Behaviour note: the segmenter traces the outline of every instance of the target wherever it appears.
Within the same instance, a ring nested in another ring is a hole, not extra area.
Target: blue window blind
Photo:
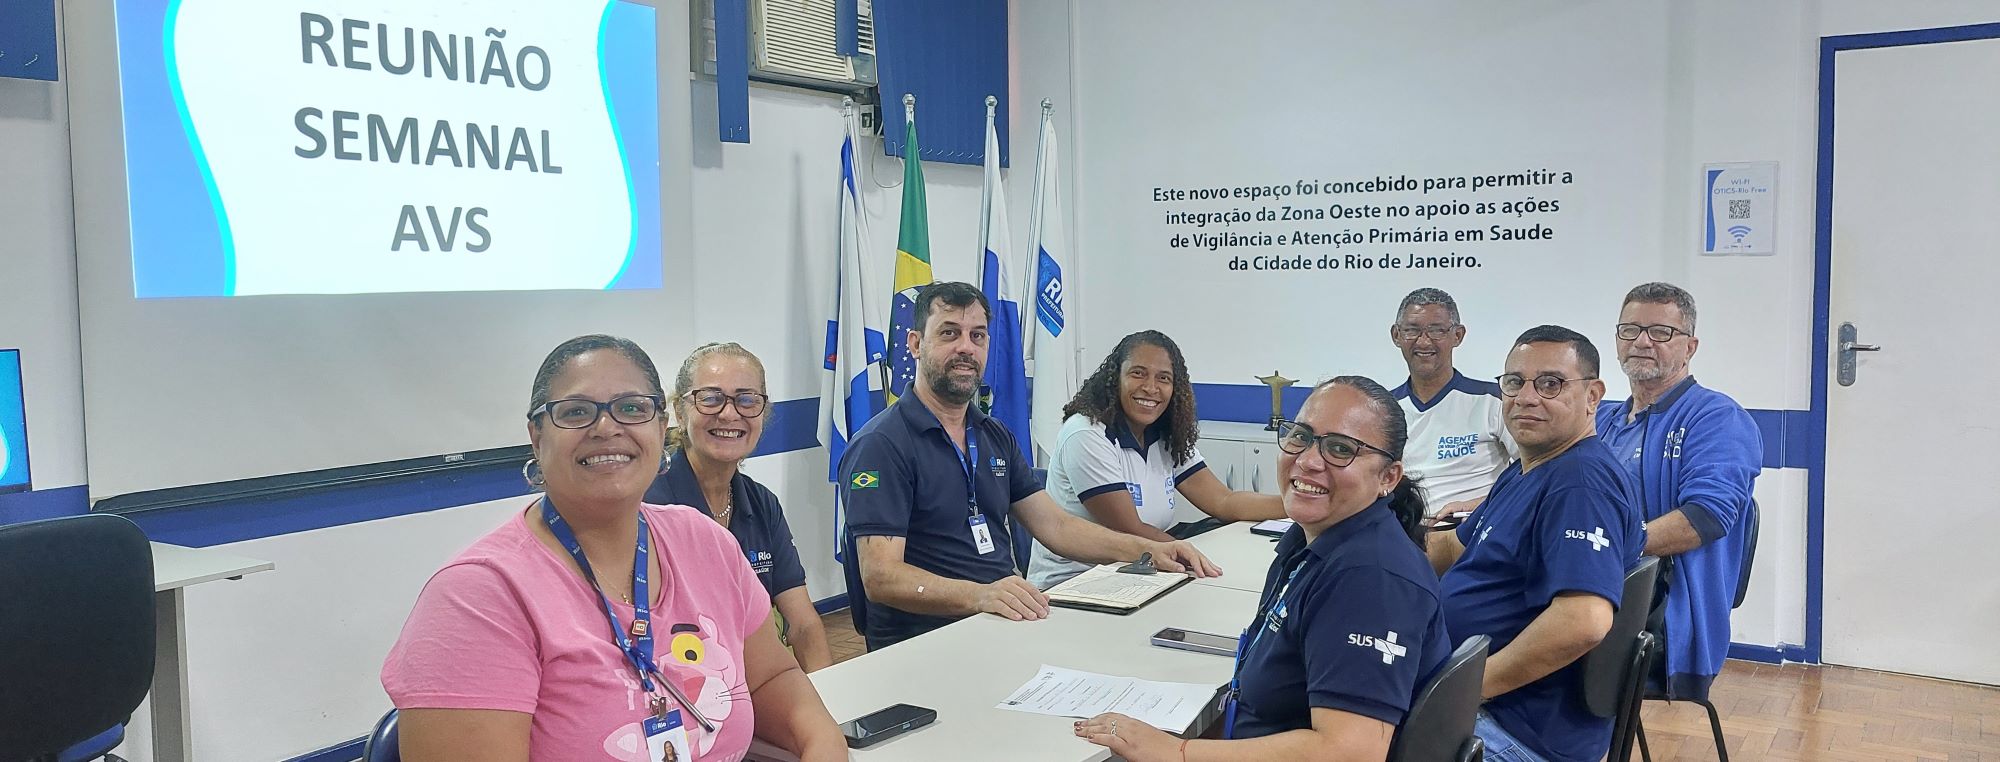
[[[985,98],[990,94],[998,99],[996,121],[1002,166],[1006,165],[1010,142],[1007,116],[1009,112],[1007,13],[1007,0],[876,0],[873,4],[885,147],[889,156],[904,156],[904,93],[915,94],[921,159],[973,165],[984,163]]]
[[[57,79],[57,42],[55,30],[55,0],[0,0],[0,77],[7,77],[53,81]]]
[[[718,104],[719,137],[722,142],[749,143],[749,33],[748,0],[714,0],[714,17],[716,37],[716,77]]]

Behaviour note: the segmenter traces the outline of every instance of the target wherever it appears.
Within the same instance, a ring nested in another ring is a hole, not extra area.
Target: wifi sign
[[[1752,228],[1742,225],[1736,225],[1727,228],[1727,232],[1733,236],[1738,244],[1742,243],[1744,239],[1752,232]]]

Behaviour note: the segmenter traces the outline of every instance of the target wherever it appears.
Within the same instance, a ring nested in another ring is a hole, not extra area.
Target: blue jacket
[[[1743,550],[1743,536],[1736,530],[1751,504],[1753,483],[1761,471],[1763,448],[1759,428],[1745,410],[1728,396],[1701,386],[1690,376],[1627,424],[1631,400],[1601,405],[1597,417],[1597,431],[1637,480],[1642,515],[1647,522],[1678,509],[1683,510],[1704,544],[1673,559],[1665,600],[1665,688],[1671,698],[1706,697],[1709,684],[1722,668],[1731,642],[1730,618]]]

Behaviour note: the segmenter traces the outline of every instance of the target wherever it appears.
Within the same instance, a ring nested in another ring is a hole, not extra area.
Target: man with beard
[[[856,611],[870,650],[885,647],[983,611],[1018,621],[1042,619],[1048,615],[1048,598],[1018,574],[1008,522],[1010,512],[1038,541],[1065,557],[1095,563],[1130,562],[1149,552],[1160,570],[1216,577],[1221,571],[1186,542],[1159,542],[1111,530],[1066,513],[1037,484],[1012,432],[971,404],[984,376],[990,308],[984,295],[969,283],[943,282],[928,286],[918,295],[912,329],[905,338],[918,366],[915,381],[894,406],[870,420],[853,438],[842,458],[840,496],[847,509],[846,535],[856,549],[865,601]]]
[[[1673,698],[1705,698],[1726,657],[1731,638],[1729,617],[1738,581],[1743,538],[1737,528],[1751,505],[1753,484],[1761,469],[1763,448],[1759,429],[1743,408],[1726,395],[1697,384],[1688,367],[1700,344],[1695,334],[1696,310],[1691,294],[1675,285],[1655,282],[1639,285],[1625,295],[1616,332],[1618,358],[1631,386],[1631,399],[1599,408],[1596,430],[1637,482],[1647,537],[1643,553],[1664,559],[1655,625],[1664,624],[1666,658],[1655,660],[1654,686]]]

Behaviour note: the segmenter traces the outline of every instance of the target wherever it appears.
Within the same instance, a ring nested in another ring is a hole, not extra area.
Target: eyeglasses
[[[720,412],[725,405],[733,404],[743,418],[755,418],[761,415],[768,404],[769,395],[753,392],[739,392],[732,395],[718,388],[703,388],[690,391],[684,397],[692,401],[697,411],[712,415]]]
[[[654,395],[627,395],[605,403],[587,399],[566,399],[550,401],[529,412],[528,417],[531,421],[544,414],[548,415],[550,423],[559,428],[568,429],[584,429],[593,426],[607,412],[617,424],[638,425],[655,420],[663,403],[662,398]]]
[[[1452,332],[1456,325],[1419,327],[1402,325],[1401,324],[1392,327],[1397,337],[1403,341],[1413,341],[1420,336],[1426,337],[1434,341],[1441,341]]]
[[[1567,384],[1573,381],[1581,381],[1594,380],[1599,377],[1591,376],[1572,379],[1553,374],[1546,374],[1535,377],[1532,381],[1535,390],[1542,398],[1553,399],[1560,395]],[[1497,377],[1501,393],[1506,397],[1516,397],[1530,381],[1520,374],[1505,374]]]
[[[1662,343],[1672,341],[1676,336],[1681,335],[1693,336],[1691,332],[1668,325],[1643,325],[1632,323],[1621,323],[1616,326],[1616,335],[1619,340],[1628,341],[1636,340],[1643,331],[1653,342]]]
[[[1380,453],[1393,462],[1397,459],[1395,455],[1349,436],[1337,433],[1318,435],[1307,425],[1291,421],[1280,421],[1278,425],[1278,445],[1285,454],[1298,455],[1316,444],[1322,457],[1332,466],[1345,467],[1352,463],[1364,450]]]

